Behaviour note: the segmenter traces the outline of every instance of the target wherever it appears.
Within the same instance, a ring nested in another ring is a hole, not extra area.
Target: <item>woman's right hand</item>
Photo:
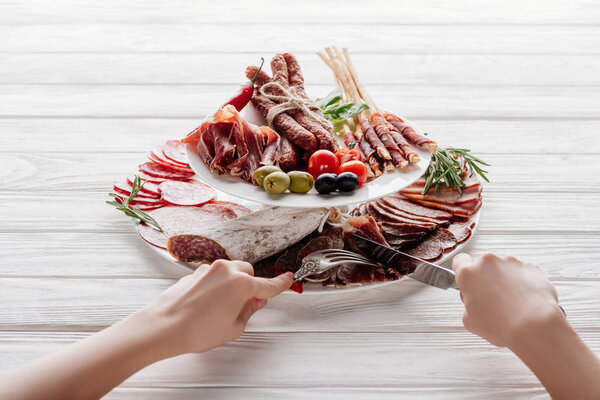
[[[513,257],[499,257],[493,254],[487,254],[475,261],[467,254],[459,254],[453,258],[453,268],[456,273],[456,280],[466,310],[463,317],[463,322],[466,329],[497,346],[510,347],[517,338],[533,324],[545,323],[550,319],[559,318],[564,320],[564,316],[558,305],[558,297],[555,288],[536,265],[522,262]]]
[[[132,315],[132,319],[141,316],[144,322],[156,326],[157,336],[165,357],[192,352],[203,352],[235,339],[242,334],[249,319],[255,312],[264,307],[268,299],[277,295],[289,288],[293,280],[293,274],[287,273],[271,279],[255,277],[252,265],[246,262],[238,261],[217,260],[210,265],[203,264],[193,273],[181,279],[162,293],[151,303]]]

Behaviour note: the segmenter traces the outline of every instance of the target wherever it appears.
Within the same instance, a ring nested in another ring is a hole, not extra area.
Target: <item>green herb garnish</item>
[[[341,88],[337,88],[322,98],[316,99],[315,103],[317,104],[322,111],[325,117],[334,124],[337,133],[339,131],[342,123],[361,113],[370,107],[366,104],[362,103],[339,103],[343,95],[343,91]]]
[[[431,161],[425,173],[426,181],[422,194],[426,195],[432,187],[435,192],[439,191],[440,185],[456,189],[462,196],[462,190],[466,185],[462,179],[462,175],[465,170],[470,171],[470,176],[477,174],[487,182],[489,181],[486,175],[487,171],[483,170],[479,165],[490,166],[487,163],[472,155],[468,149],[447,148],[445,149],[438,149],[436,153],[432,154]]]
[[[136,175],[133,181],[131,192],[128,198],[121,200],[121,197],[114,193],[109,193],[110,198],[111,197],[116,199],[112,201],[106,201],[107,204],[114,206],[117,210],[122,211],[128,216],[149,224],[161,231],[163,231],[157,222],[148,214],[136,208],[130,208],[129,203],[135,198],[146,182],[142,183],[140,177]]]

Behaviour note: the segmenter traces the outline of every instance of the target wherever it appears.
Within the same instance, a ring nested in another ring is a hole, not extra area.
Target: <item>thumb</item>
[[[255,312],[263,308],[267,304],[267,300],[262,299],[250,298],[245,304],[238,316],[237,319],[239,322],[244,324],[245,327],[249,320]]]
[[[456,274],[457,273],[458,273],[461,268],[465,266],[470,265],[474,262],[473,261],[472,257],[468,254],[464,253],[460,253],[453,258],[452,263],[452,268]]]

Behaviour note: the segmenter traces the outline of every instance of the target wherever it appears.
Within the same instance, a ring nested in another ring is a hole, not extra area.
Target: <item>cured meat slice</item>
[[[418,258],[422,259],[426,261],[432,261],[440,258],[443,252],[443,248],[442,243],[432,235],[411,249],[407,250],[406,249],[406,253]]]
[[[378,156],[386,160],[391,160],[391,156],[372,126],[368,119],[363,117],[360,121],[360,125],[364,136],[372,146]]]
[[[426,195],[410,193],[403,190],[401,192],[405,197],[416,200],[422,200],[435,202],[443,204],[458,205],[476,202],[480,199],[481,190],[481,186],[478,186],[473,189],[465,191],[461,194],[458,191],[430,192]]]
[[[473,221],[468,220],[466,221],[452,222],[447,229],[454,235],[456,239],[459,244],[464,242],[469,239],[472,233],[471,225]]]
[[[262,156],[260,163],[261,166],[272,165],[275,163],[276,156],[279,149],[280,137],[277,133],[267,126],[263,126],[259,128],[265,139],[264,148]]]
[[[113,190],[118,194],[128,197],[131,195],[132,185],[127,182],[118,182],[113,184]],[[146,199],[156,199],[160,198],[160,194],[153,194],[140,190],[135,197],[135,199],[141,198]]]
[[[392,214],[402,217],[407,218],[418,221],[429,222],[440,225],[446,224],[449,222],[449,218],[435,218],[424,216],[417,215],[404,212],[402,209],[391,206],[383,200],[381,199],[374,202],[376,206]]]
[[[337,249],[343,249],[344,247],[343,229],[341,227],[337,227],[329,224],[325,224],[321,233],[316,232],[315,234],[322,236],[328,237],[332,242],[332,247],[330,248]]]
[[[208,203],[204,204],[204,207],[210,208],[214,207],[218,208],[222,208],[224,207],[229,209],[236,213],[236,217],[241,217],[249,214],[254,211],[243,205],[237,203],[225,201],[213,200]]]
[[[235,212],[232,216],[202,207],[193,207],[167,206],[148,213],[163,228],[162,232],[147,224],[140,224],[138,228],[138,232],[143,239],[149,243],[158,247],[166,249],[168,240],[170,236],[184,234],[196,230],[201,227],[217,225],[231,218],[235,218]]]
[[[402,210],[407,213],[419,216],[428,217],[433,219],[437,219],[446,220],[452,217],[452,213],[423,206],[413,202],[409,200],[402,196],[394,195],[390,196],[387,196],[383,199],[386,203],[395,208]]]
[[[388,129],[390,135],[404,154],[407,159],[412,163],[416,163],[420,161],[420,157],[413,147],[411,146],[405,138],[395,126],[387,122],[386,126]]]
[[[376,220],[381,222],[406,223],[420,226],[424,228],[432,229],[436,227],[438,223],[423,221],[393,213],[381,208],[376,202],[369,202],[366,206],[366,210],[368,214],[372,216]]]
[[[437,150],[437,143],[431,139],[422,135],[418,134],[412,127],[408,125],[401,119],[393,114],[385,113],[384,115],[385,119],[393,125],[408,141],[433,153]]]
[[[236,219],[239,215],[234,211],[233,207],[226,204],[221,204],[218,202],[209,202],[202,205],[203,210],[211,212],[222,215],[226,220]]]
[[[481,190],[478,188],[482,185],[475,174],[472,175],[468,174],[462,178],[465,185],[463,188],[463,192],[474,190]],[[426,183],[426,179],[423,177],[421,177],[410,186],[404,189],[403,188],[403,192],[421,194]],[[447,187],[442,185],[438,188],[440,192],[455,192],[457,189]],[[427,194],[433,193],[432,191]]]
[[[297,255],[296,264],[298,267],[302,265],[302,261],[305,257],[314,252],[319,250],[330,249],[333,247],[333,241],[328,237],[322,236],[318,236],[309,240],[307,244],[301,248]]]
[[[153,199],[143,198],[137,199],[137,198],[129,202],[129,205],[133,206],[154,207],[161,207],[167,205],[167,203],[161,199]],[[117,197],[117,198],[119,202],[123,202],[125,199],[121,197]]]
[[[389,130],[386,125],[386,120],[378,113],[374,113],[371,117],[371,122],[377,134],[388,151],[392,159],[394,166],[401,169],[406,169],[409,165],[409,160],[406,159],[403,151],[398,146],[391,135]]]
[[[147,162],[139,166],[139,170],[147,175],[167,180],[186,180],[191,178],[194,174],[193,172],[189,173],[181,171],[175,171],[172,169],[163,165],[153,162]]]
[[[145,193],[159,197],[160,195],[159,188],[158,190],[158,185],[146,179],[140,174],[136,174],[145,182],[140,190],[140,193]],[[130,186],[130,188],[133,183],[136,175],[132,175],[127,178],[127,182]]]
[[[354,132],[347,130],[343,130],[339,133],[343,138],[346,147],[351,148],[356,148],[359,152],[364,163],[367,169],[367,178],[371,178],[375,176],[373,171],[371,167],[367,161],[367,158],[360,146],[359,141],[356,136]]]
[[[189,181],[185,182],[177,181],[167,181],[159,184],[159,189],[161,192],[161,196],[164,201],[174,205],[189,206],[196,205],[200,205],[209,201],[216,197],[217,194],[215,190],[209,186],[199,181]]]
[[[148,159],[154,162],[162,165],[171,169],[175,171],[179,171],[191,173],[193,172],[189,166],[189,165],[180,164],[166,158],[166,157],[162,151],[162,147],[156,147],[147,154]]]
[[[353,264],[349,264],[347,265],[343,265],[337,268],[336,273],[336,279],[337,283],[346,286],[357,285],[364,282],[370,282],[374,280],[374,268],[369,266],[361,266]]]
[[[188,165],[189,161],[188,160],[185,148],[185,144],[178,140],[168,140],[165,144],[162,150],[165,156],[169,159],[177,163]]]
[[[146,181],[152,184],[156,187],[161,183],[170,179],[166,178],[161,178],[149,175],[141,171],[137,171],[133,176],[129,177],[128,178],[128,182],[132,183],[135,176],[139,176],[141,180]],[[145,189],[148,184],[147,183],[144,187]]]
[[[386,245],[388,245],[377,224],[377,222],[370,216],[366,215],[364,216],[352,217],[347,220],[347,224],[355,231],[352,233],[356,233],[376,242]]]
[[[252,263],[282,251],[315,230],[329,211],[325,208],[308,209],[275,207],[268,207],[248,215],[219,224],[200,226],[191,232],[200,243],[208,243],[213,242],[225,249],[229,259],[246,261]],[[202,249],[204,245],[199,247],[189,246],[179,246],[180,235],[173,235],[168,242],[168,249],[172,256],[181,261],[193,262],[204,261],[215,261],[210,259],[210,253],[196,252],[195,249]],[[186,235],[182,240],[189,244],[190,236]]]
[[[452,232],[447,229],[443,228],[438,228],[432,235],[432,237],[436,238],[440,243],[442,247],[444,252],[448,251],[455,248],[458,242],[457,239]]]
[[[386,235],[390,235],[406,237],[409,235],[417,235],[421,236],[428,232],[431,230],[420,225],[409,224],[403,223],[398,223],[382,222],[382,230]]]
[[[472,215],[477,212],[480,208],[482,204],[481,198],[475,202],[467,204],[469,205],[457,206],[447,205],[435,202],[426,201],[422,200],[413,200],[422,205],[437,208],[452,213],[456,216],[461,217],[467,217]]]
[[[287,271],[296,272],[300,266],[298,263],[298,259],[300,251],[306,246],[303,242],[299,242],[292,245],[285,250],[275,261],[274,265],[283,269]]]

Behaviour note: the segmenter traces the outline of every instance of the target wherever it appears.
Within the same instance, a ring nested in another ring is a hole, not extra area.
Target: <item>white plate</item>
[[[186,148],[189,161],[191,167],[201,180],[213,187],[236,197],[264,204],[286,207],[325,207],[340,206],[359,203],[379,198],[398,191],[410,185],[424,174],[431,158],[430,153],[422,150],[416,149],[421,158],[421,162],[411,165],[407,171],[387,171],[379,177],[350,193],[335,192],[330,195],[320,195],[314,188],[306,194],[300,194],[288,192],[280,195],[271,195],[265,192],[262,188],[244,181],[240,178],[212,173],[199,156],[195,145],[189,143]],[[259,115],[250,107],[246,106],[244,116],[248,121],[261,125],[265,124]],[[422,133],[416,126],[405,120],[406,123],[411,125],[417,132]],[[343,141],[338,138],[343,147]]]
[[[323,286],[321,283],[305,283],[304,288],[303,295],[318,295],[353,292],[377,288],[398,282],[401,282],[411,278],[403,277],[400,280],[359,284],[340,288],[331,288]],[[479,224],[480,210],[471,217],[476,224],[472,229],[472,233],[468,240],[460,244],[455,248],[449,252],[445,253],[440,260],[435,262],[441,264],[449,260],[456,254],[460,252],[470,241],[473,237]],[[162,249],[152,245],[144,241],[151,249],[165,259],[181,267],[190,272],[195,271],[196,265],[179,261],[172,257],[167,250]],[[228,196],[222,196],[219,193],[219,199],[227,201],[237,201],[233,198],[228,198]],[[258,206],[255,204],[240,202],[250,208],[256,210]],[[287,290],[284,294],[297,294]]]

